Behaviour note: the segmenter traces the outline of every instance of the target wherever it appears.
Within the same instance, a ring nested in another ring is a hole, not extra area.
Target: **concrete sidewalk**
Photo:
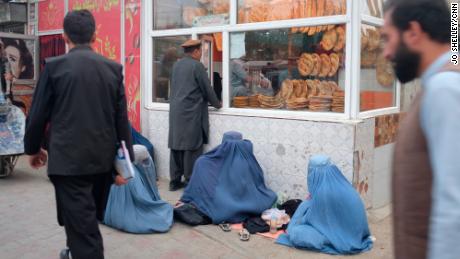
[[[137,235],[129,234],[101,226],[105,247],[106,258],[243,258],[318,258],[392,258],[391,221],[389,217],[383,220],[370,223],[372,233],[377,239],[372,251],[356,256],[332,256],[293,249],[275,244],[273,240],[254,235],[249,242],[241,242],[236,232],[225,233],[216,226],[189,227],[177,222],[168,234]],[[65,245],[65,237],[63,229],[57,225],[54,195],[54,190],[46,175],[45,170],[35,171],[26,166],[25,159],[21,159],[14,174],[10,178],[0,180],[0,258],[4,259],[23,258],[58,258],[58,253]],[[180,192],[172,193],[167,191],[167,183],[162,181],[159,186],[162,198],[174,204],[180,196]]]

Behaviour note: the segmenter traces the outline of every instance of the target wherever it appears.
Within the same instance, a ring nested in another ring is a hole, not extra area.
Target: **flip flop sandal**
[[[249,241],[250,238],[250,234],[247,229],[243,229],[239,232],[240,240],[243,241]]]
[[[178,208],[184,205],[184,203],[180,201],[178,201],[174,206],[174,208]]]
[[[230,224],[226,223],[221,223],[223,224],[219,224],[219,227],[225,232],[230,232],[231,230],[232,229]]]

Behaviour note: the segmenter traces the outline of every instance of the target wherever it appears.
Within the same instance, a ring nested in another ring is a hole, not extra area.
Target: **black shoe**
[[[169,187],[169,191],[173,192],[178,190],[184,187],[184,183],[180,182],[170,182]]]
[[[71,250],[67,248],[62,250],[61,251],[59,257],[61,259],[71,259],[70,251]]]

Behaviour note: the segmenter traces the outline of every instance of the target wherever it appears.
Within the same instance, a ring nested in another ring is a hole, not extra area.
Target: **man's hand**
[[[32,168],[37,169],[38,169],[46,165],[47,163],[48,154],[47,153],[44,149],[40,149],[40,151],[36,154],[29,156],[29,163]]]
[[[120,186],[124,185],[128,183],[128,180],[124,179],[122,176],[118,175],[115,178],[115,185]]]
[[[11,73],[5,73],[4,76],[5,80],[10,81],[11,81],[15,78],[14,77]]]
[[[267,79],[263,78],[260,83],[261,87],[267,89],[265,88],[269,88],[270,84],[270,81]]]

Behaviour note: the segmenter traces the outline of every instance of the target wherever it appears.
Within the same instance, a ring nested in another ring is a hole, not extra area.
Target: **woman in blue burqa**
[[[330,158],[320,155],[311,157],[308,168],[308,187],[310,194],[310,199],[305,201],[298,207],[289,224],[287,230],[287,234],[283,234],[278,238],[277,243],[293,247],[321,252],[331,254],[354,254],[370,250],[373,244],[370,235],[365,208],[359,195],[336,166],[331,163]]]
[[[173,207],[168,203],[162,200],[159,194],[156,182],[156,173],[153,161],[146,147],[141,145],[134,145],[135,161],[135,177],[129,180],[127,184],[120,186],[113,184],[111,187],[104,218],[104,224],[126,232],[142,234],[150,233],[165,232],[169,231],[173,223]]]
[[[196,161],[191,179],[180,201],[186,203],[190,203],[211,219],[214,224],[219,224],[224,222],[231,223],[243,222],[246,218],[256,215],[260,216],[263,211],[272,207],[277,198],[276,194],[265,185],[263,172],[253,153],[253,144],[248,140],[243,140],[242,134],[238,132],[228,132],[225,133],[221,144],[211,151],[203,155]]]

